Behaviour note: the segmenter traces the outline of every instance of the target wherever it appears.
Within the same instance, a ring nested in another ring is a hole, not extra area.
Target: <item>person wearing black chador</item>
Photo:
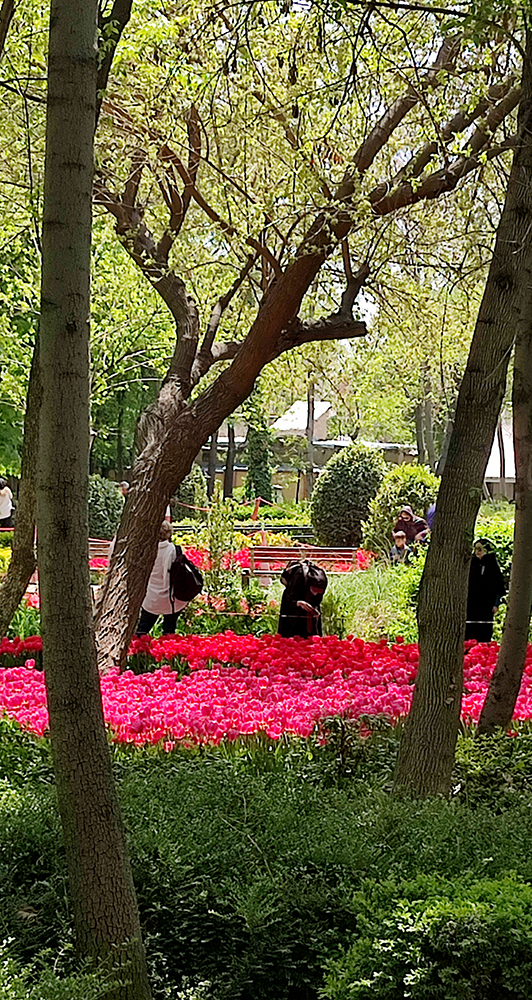
[[[306,560],[288,564],[281,577],[281,581],[285,587],[281,602],[278,632],[284,638],[299,636],[305,638],[315,635],[322,635],[322,626],[320,605],[328,583],[325,571],[320,567]]]
[[[488,539],[482,538],[474,542],[474,553],[471,560],[468,589],[467,606],[467,618],[465,640],[474,639],[480,642],[488,642],[492,640],[493,626],[493,617],[498,609],[502,597],[507,589],[498,563],[495,555],[491,550],[491,544]]]

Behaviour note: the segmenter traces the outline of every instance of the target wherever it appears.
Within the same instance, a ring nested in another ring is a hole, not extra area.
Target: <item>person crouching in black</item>
[[[474,551],[471,561],[469,577],[467,604],[467,618],[465,640],[474,639],[480,642],[491,642],[493,629],[493,618],[498,609],[501,599],[507,589],[498,563],[495,555],[491,549],[491,544],[488,539],[482,538],[474,542]]]
[[[298,636],[305,638],[315,635],[322,635],[322,625],[320,605],[328,583],[325,571],[307,560],[288,564],[281,577],[281,581],[285,587],[281,602],[278,634],[286,638]]]

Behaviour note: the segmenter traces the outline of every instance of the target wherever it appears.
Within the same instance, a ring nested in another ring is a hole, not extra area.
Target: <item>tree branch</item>
[[[406,93],[396,100],[387,110],[355,153],[353,161],[359,173],[364,173],[372,163],[378,153],[388,141],[393,132],[411,109],[420,101],[422,96],[429,88],[433,89],[441,84],[438,75],[443,70],[451,70],[455,65],[461,43],[461,36],[445,39],[433,64],[423,77],[419,79],[417,85],[409,84]]]
[[[99,31],[100,35],[99,44],[102,55],[97,76],[97,94],[96,115],[97,121],[99,116],[104,93],[106,89],[113,59],[122,34],[130,19],[133,0],[115,0],[110,14],[105,18],[101,18],[99,24]]]
[[[3,0],[0,10],[0,58],[1,58],[8,32],[14,12],[14,0]]]

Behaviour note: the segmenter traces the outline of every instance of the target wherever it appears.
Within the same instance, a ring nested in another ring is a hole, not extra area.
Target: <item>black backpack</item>
[[[170,569],[170,599],[173,605],[174,600],[189,602],[201,592],[203,588],[203,579],[202,575],[198,569],[184,554],[180,546],[175,544],[176,554],[176,558]]]

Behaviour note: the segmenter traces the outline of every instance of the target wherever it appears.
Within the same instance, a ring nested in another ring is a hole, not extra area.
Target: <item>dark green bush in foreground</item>
[[[454,1000],[485,1000],[492,997],[498,1000],[530,1000],[532,978],[532,887],[513,877],[475,881],[460,879],[452,882],[428,876],[421,876],[409,883],[400,884],[386,883],[369,887],[360,897],[360,936],[342,959],[333,963],[323,995],[330,1000]]]
[[[460,743],[454,801],[417,802],[391,798],[386,791],[398,739],[386,727],[363,743],[351,727],[330,722],[331,742],[324,748],[313,740],[273,745],[250,739],[249,746],[164,753],[113,748],[113,759],[122,802],[156,1000],[179,1000],[186,981],[192,1000],[316,1000],[324,987],[331,1000],[360,996],[401,999],[414,982],[417,999],[525,998],[532,951],[532,798],[532,736]],[[10,954],[22,967],[35,962],[40,951],[71,954],[65,871],[47,743],[24,736],[12,723],[0,725],[0,940],[11,938]],[[363,979],[388,992],[353,993],[351,986]],[[65,959],[64,976],[75,970]]]

